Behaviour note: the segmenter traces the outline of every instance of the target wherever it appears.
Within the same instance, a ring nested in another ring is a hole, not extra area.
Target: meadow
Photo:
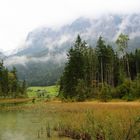
[[[21,104],[14,106],[0,106],[1,113],[0,118],[0,139],[3,140],[39,140],[37,139],[43,140],[47,139],[56,140],[82,139],[83,140],[114,140],[140,140],[140,102],[112,102],[104,103],[96,101],[86,102],[81,102],[65,103],[57,100],[53,101],[41,100],[35,103],[29,102],[25,104]]]
[[[59,86],[49,86],[47,87],[28,87],[27,92],[29,98],[25,99],[0,99],[0,140],[44,140],[48,139],[53,140],[68,140],[72,139],[83,140],[140,140],[140,101],[127,102],[119,100],[113,100],[110,102],[101,102],[97,100],[92,101],[80,102],[62,102],[57,98]],[[32,101],[35,97],[35,102]]]
[[[52,85],[54,86],[50,86],[38,87],[29,87],[27,90],[28,97],[38,97],[39,92],[41,95],[43,92],[44,96],[45,97],[49,97],[47,98],[52,97],[50,98],[55,97],[58,95],[59,86],[58,86]]]

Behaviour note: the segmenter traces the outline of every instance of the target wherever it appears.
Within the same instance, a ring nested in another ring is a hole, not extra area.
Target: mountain
[[[71,24],[63,26],[57,29],[50,28],[44,27],[36,29],[29,33],[26,39],[26,44],[24,48],[17,53],[17,55],[28,55],[37,53],[41,51],[55,49],[65,49],[65,50],[70,47],[66,44],[72,45],[72,42],[79,33],[82,37],[82,38],[86,40],[90,40],[90,42],[95,42],[100,35],[102,35],[105,39],[110,41],[114,41],[121,32],[128,34],[129,34],[130,38],[133,39],[137,37],[140,37],[140,14],[134,14],[130,15],[106,15],[96,19],[87,18],[83,18],[83,17],[77,19],[73,22]]]
[[[5,63],[10,69],[13,65],[17,67],[18,73],[20,79],[26,79],[30,85],[48,85],[52,84],[58,80],[63,70],[64,64],[66,61],[66,53],[68,49],[72,46],[75,39],[78,34],[92,46],[96,47],[96,42],[99,36],[103,36],[106,41],[112,44],[114,48],[115,46],[113,43],[116,39],[119,34],[122,33],[128,34],[130,38],[129,45],[129,50],[133,50],[136,48],[140,48],[140,14],[122,15],[113,15],[105,15],[98,18],[87,18],[81,17],[77,19],[71,23],[63,26],[59,28],[55,28],[41,27],[34,30],[29,33],[25,41],[24,47],[21,48],[16,54],[12,55],[5,59]]]
[[[0,52],[0,60],[3,60],[7,58],[6,54],[5,56],[4,53]]]

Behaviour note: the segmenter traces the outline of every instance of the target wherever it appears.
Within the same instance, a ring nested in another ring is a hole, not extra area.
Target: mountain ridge
[[[23,73],[19,72],[19,78],[24,79],[25,79],[30,82],[31,76],[25,73],[27,73],[27,69],[32,70],[32,75],[37,76],[33,74],[34,73],[40,73],[40,75],[44,80],[44,76],[42,74],[46,70],[53,78],[54,73],[50,71],[52,71],[57,72],[56,68],[60,68],[60,72],[58,76],[55,77],[53,82],[52,83],[56,82],[59,78],[63,69],[64,64],[66,61],[66,53],[71,46],[73,46],[73,43],[77,35],[80,34],[81,38],[87,42],[90,45],[95,47],[96,46],[96,42],[99,36],[101,35],[105,39],[107,43],[112,43],[114,48],[114,46],[113,41],[114,43],[116,39],[119,34],[122,33],[128,34],[130,38],[129,46],[129,50],[133,50],[136,48],[140,48],[139,43],[140,45],[140,14],[122,15],[113,15],[109,14],[111,15],[107,15],[97,18],[97,19],[81,17],[69,24],[61,26],[60,28],[56,29],[45,27],[40,27],[30,32],[29,33],[25,41],[24,47],[22,48],[13,55],[12,55],[5,59],[5,62],[8,67],[15,66],[17,67],[18,71],[20,71],[22,66],[22,72]],[[30,67],[35,65],[39,67],[40,65],[40,68],[33,69]],[[49,74],[45,75],[46,80],[47,78]],[[53,67],[51,65],[52,63]],[[46,67],[43,66],[46,65]],[[48,68],[51,67],[51,69]],[[35,78],[38,79],[40,78]],[[45,84],[47,83],[46,81]]]

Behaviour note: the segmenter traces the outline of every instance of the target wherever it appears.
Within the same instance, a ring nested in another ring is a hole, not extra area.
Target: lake
[[[2,111],[0,113],[0,140],[44,140],[48,139],[57,140],[71,140],[68,138],[62,137],[58,137],[58,135],[56,131],[53,131],[53,125],[55,117],[53,114],[50,115],[41,111],[44,111],[42,110],[32,109],[34,110],[18,111],[20,110]],[[48,130],[51,136],[50,138],[47,136]]]

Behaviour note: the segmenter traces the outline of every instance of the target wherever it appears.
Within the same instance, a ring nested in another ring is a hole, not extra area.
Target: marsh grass
[[[138,116],[140,116],[140,109],[139,111],[140,104],[138,103],[127,103],[121,102],[123,103],[71,103],[65,104],[63,108],[60,108],[64,111],[63,112],[59,117],[60,117],[60,121],[57,129],[59,132],[60,136],[66,136],[77,139],[86,139],[88,140],[92,139],[103,140],[107,139],[112,140],[134,140],[132,139],[139,140],[140,138],[139,134],[140,130],[140,127],[139,122],[137,119]]]
[[[85,102],[63,103],[59,101],[55,101],[47,102],[42,101],[34,104],[27,104],[23,106],[13,106],[0,108],[2,110],[18,111],[22,111],[33,114],[34,117],[29,119],[33,122],[40,124],[36,132],[36,137],[47,139],[53,139],[53,135],[57,133],[57,136],[62,138],[64,137],[68,137],[72,139],[76,139],[89,140],[91,139],[96,140],[140,140],[140,118],[139,120],[140,114],[140,102],[110,102],[106,103],[98,102]]]
[[[6,98],[8,99],[4,98],[6,99],[1,98],[0,101],[0,106],[3,106],[1,107],[6,106],[13,106],[21,104],[24,104],[29,102],[32,101],[32,98],[28,99],[30,98],[13,98],[15,99],[8,98],[10,99]]]

